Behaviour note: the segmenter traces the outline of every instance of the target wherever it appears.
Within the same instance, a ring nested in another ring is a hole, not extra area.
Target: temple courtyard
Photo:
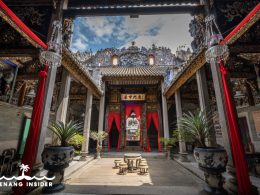
[[[201,190],[203,189],[203,181],[192,173],[187,170],[177,163],[176,161],[163,159],[156,159],[152,158],[147,160],[149,167],[149,174],[145,175],[140,175],[137,173],[128,173],[125,175],[118,175],[118,169],[113,168],[114,164],[114,160],[119,158],[103,158],[93,160],[69,176],[65,179],[66,189],[62,192],[56,194],[201,194]]]

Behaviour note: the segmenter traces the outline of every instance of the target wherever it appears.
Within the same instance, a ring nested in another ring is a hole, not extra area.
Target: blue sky
[[[190,46],[192,39],[188,31],[189,29],[189,23],[192,18],[190,15],[179,14],[177,15],[163,15],[141,16],[138,18],[131,18],[127,16],[92,17],[78,17],[74,22],[74,30],[71,48],[73,52],[80,51],[86,51],[91,49],[95,53],[98,49],[113,47],[118,48],[130,46],[132,41],[135,41],[137,46],[151,47],[152,43],[158,46],[162,46],[169,47],[174,53],[179,45],[185,45]]]

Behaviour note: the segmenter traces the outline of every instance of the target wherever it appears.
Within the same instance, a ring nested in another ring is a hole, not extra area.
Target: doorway
[[[153,119],[151,119],[150,129],[149,127],[148,132],[148,134],[147,134],[150,144],[151,150],[154,151],[156,151],[154,150],[158,151],[158,134],[155,126],[154,123]]]
[[[118,130],[116,126],[115,120],[113,120],[113,121],[110,133],[109,134],[110,145],[110,149],[112,149],[112,150],[117,148],[119,136]]]

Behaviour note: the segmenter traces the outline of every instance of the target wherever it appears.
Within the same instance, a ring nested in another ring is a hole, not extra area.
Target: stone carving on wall
[[[189,26],[189,31],[192,38],[193,36],[193,40],[191,44],[191,45],[193,52],[197,53],[204,45],[205,43],[205,38],[204,40],[205,34],[205,25],[204,18],[202,14],[198,14],[200,15],[195,15],[193,19],[190,23]]]
[[[237,17],[241,18],[245,16],[244,15],[251,11],[257,3],[259,3],[260,2],[254,0],[252,1],[235,1],[229,4],[225,4],[227,5],[220,8],[220,9],[228,21],[232,21]]]
[[[247,89],[246,84],[246,79],[231,79],[231,83],[233,84],[233,91],[235,103],[238,109],[239,108],[245,107],[249,106],[249,102]]]
[[[63,44],[68,48],[70,47],[72,35],[73,31],[72,32],[73,24],[73,19],[71,18],[65,18],[63,24],[62,32]]]
[[[159,65],[164,66],[164,65],[169,66],[173,65],[178,66],[183,63],[188,56],[190,57],[191,53],[189,50],[185,51],[180,49],[178,54],[174,55],[169,48],[163,47],[158,47],[153,44],[151,48],[139,47],[135,46],[134,41],[131,46],[127,48],[115,49],[117,48],[110,48],[102,49],[98,51],[94,54],[90,51],[84,52],[82,53],[78,52],[74,54],[78,59],[81,62],[86,66],[91,66],[95,67],[102,66],[112,66],[112,56],[118,56],[119,62],[118,66],[144,66],[149,65],[148,60],[150,56],[154,56],[155,61],[155,65]]]

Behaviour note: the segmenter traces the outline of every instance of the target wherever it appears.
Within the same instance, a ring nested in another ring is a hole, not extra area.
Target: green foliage
[[[81,132],[83,127],[81,123],[79,123],[71,121],[67,123],[64,123],[60,121],[56,122],[54,122],[48,126],[48,129],[54,133],[54,134],[60,142],[60,146],[67,146],[69,145],[69,141],[75,136]]]
[[[84,136],[80,134],[76,134],[75,136],[70,139],[69,144],[73,146],[74,146],[75,149],[80,149],[82,145],[85,140]]]
[[[161,137],[160,139],[160,143],[161,141],[164,145],[168,146],[172,145],[171,146],[177,145],[176,144],[179,140],[179,135],[177,130],[174,130],[171,138],[167,138]]]
[[[104,131],[98,131],[100,132],[95,131],[91,131],[90,134],[90,138],[98,142],[96,143],[99,144],[108,136],[108,133]]]
[[[212,127],[212,123],[211,122],[213,116],[210,112],[208,113],[204,110],[200,110],[202,111],[198,111],[194,114],[190,112],[183,114],[183,116],[179,121],[179,125],[180,129],[178,130],[180,135],[180,139],[187,142],[194,142],[196,143],[198,147],[206,147],[205,140],[209,135],[209,132]]]

